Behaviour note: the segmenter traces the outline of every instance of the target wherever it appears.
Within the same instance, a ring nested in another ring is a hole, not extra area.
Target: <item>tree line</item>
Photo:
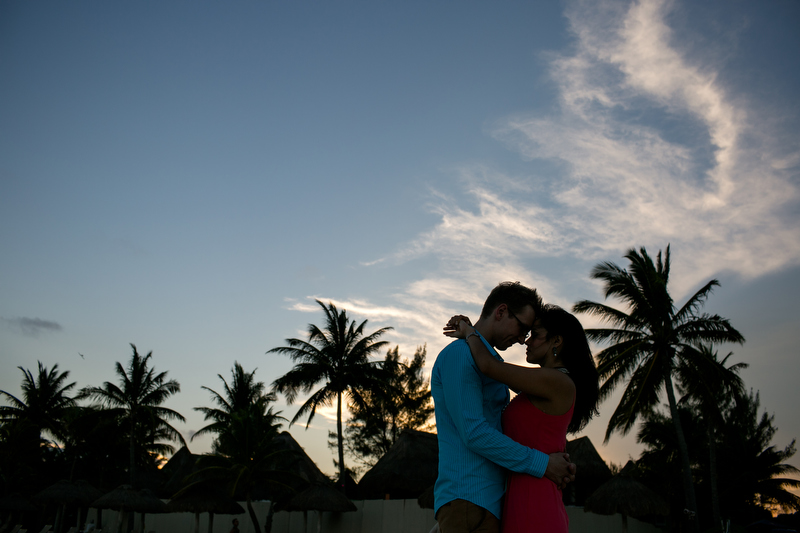
[[[759,393],[747,390],[740,374],[747,364],[728,364],[731,353],[720,359],[716,346],[744,342],[743,336],[723,317],[702,312],[703,306],[719,282],[712,279],[678,308],[669,293],[670,247],[653,259],[644,248],[627,251],[628,269],[606,261],[595,266],[590,275],[603,283],[605,298],[618,301],[623,309],[587,300],[576,302],[572,311],[599,317],[607,327],[586,330],[589,339],[605,347],[595,355],[601,379],[601,398],[607,398],[620,387],[624,390],[606,429],[606,443],[614,433],[626,434],[638,425],[637,440],[646,448],[637,462],[641,479],[671,502],[677,525],[688,530],[719,530],[725,518],[744,522],[771,508],[800,511],[800,499],[788,490],[799,488],[798,470],[784,462],[795,454],[795,442],[780,450],[770,443],[776,431],[773,418],[760,410]],[[290,356],[295,366],[268,386],[235,362],[229,380],[218,374],[222,390],[204,386],[213,405],[195,407],[209,423],[192,436],[213,435],[212,449],[186,487],[211,481],[244,498],[257,531],[259,523],[250,505],[254,488],[265,480],[281,485],[279,450],[273,445],[286,419],[272,407],[280,393],[290,405],[302,397],[304,401],[288,425],[304,419],[307,427],[320,407],[336,405],[337,432],[331,432],[329,445],[336,450],[337,482],[343,490],[348,471],[355,475],[374,464],[395,442],[403,428],[432,430],[433,407],[424,370],[427,349],[421,345],[408,360],[381,338],[390,328],[367,331],[367,320],[358,323],[333,304],[317,301],[324,314],[324,326],[309,324],[306,339],[287,338],[284,345],[266,352]],[[104,489],[125,482],[141,487],[177,445],[188,444],[172,424],[185,418],[164,404],[181,389],[179,383],[154,369],[151,352],[142,357],[134,344],[128,364],[115,364],[116,380],[76,390],[68,372],[39,363],[37,373],[22,367],[21,395],[0,391],[7,404],[0,407],[0,475],[4,493],[32,494],[54,478],[88,479]],[[351,416],[343,423],[344,410]]]

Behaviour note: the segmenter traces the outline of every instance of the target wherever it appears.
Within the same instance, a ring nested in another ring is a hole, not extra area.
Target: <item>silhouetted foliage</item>
[[[283,418],[279,412],[274,412],[271,403],[275,401],[275,394],[264,392],[264,383],[255,381],[255,370],[249,373],[245,372],[239,363],[234,363],[230,385],[222,376],[218,375],[224,386],[224,393],[219,393],[208,387],[202,387],[208,391],[217,407],[197,407],[194,409],[204,413],[205,419],[214,421],[200,430],[194,436],[210,433],[216,434],[211,455],[203,456],[198,463],[199,470],[191,476],[191,482],[184,490],[190,490],[200,485],[227,486],[229,496],[243,498],[256,531],[262,531],[252,506],[253,492],[257,486],[272,482],[277,483],[284,477],[278,468],[278,460],[283,451],[276,443]]]
[[[291,421],[290,425],[308,414],[307,428],[319,407],[332,405],[336,401],[337,411],[338,460],[340,490],[345,482],[345,470],[342,419],[343,396],[349,403],[359,406],[365,406],[365,391],[375,391],[385,387],[385,373],[380,362],[371,360],[371,356],[388,344],[377,339],[392,328],[385,327],[365,336],[366,319],[359,325],[349,319],[345,310],[339,311],[333,303],[326,304],[316,300],[325,312],[326,322],[324,330],[313,324],[308,325],[308,340],[286,339],[287,346],[274,348],[266,353],[282,353],[290,356],[296,364],[288,373],[273,382],[273,390],[285,395],[287,401],[290,405],[300,393],[310,393],[318,384],[322,384],[303,404]]]
[[[404,429],[427,430],[432,427],[429,423],[434,411],[429,382],[425,378],[423,373],[426,355],[426,346],[418,347],[412,359],[400,360],[399,346],[388,350],[382,365],[387,375],[384,388],[374,391],[363,391],[364,405],[359,405],[352,402],[347,405],[351,415],[345,426],[345,448],[352,458],[360,464],[360,468],[353,468],[358,473],[363,469],[372,467],[393,445]],[[337,445],[335,433],[329,432],[328,446],[334,449]]]
[[[121,417],[124,430],[129,442],[129,463],[130,484],[135,485],[139,482],[136,476],[137,466],[146,467],[154,465],[151,454],[166,454],[174,452],[174,448],[163,441],[177,441],[186,446],[185,438],[167,421],[174,420],[185,421],[184,417],[174,410],[161,406],[169,397],[180,391],[180,384],[175,380],[167,380],[167,372],[155,373],[155,368],[147,366],[152,356],[152,351],[143,357],[139,355],[135,345],[131,344],[133,353],[126,369],[118,361],[115,366],[115,371],[119,379],[119,386],[107,381],[100,387],[84,387],[79,397],[92,399]]]
[[[720,284],[717,280],[711,280],[689,298],[681,308],[677,309],[668,290],[670,267],[670,247],[667,246],[663,259],[660,250],[654,262],[644,248],[629,250],[625,257],[630,262],[629,271],[609,262],[603,262],[594,267],[590,277],[604,281],[604,296],[617,298],[627,306],[627,313],[604,304],[585,300],[576,303],[573,308],[574,312],[592,314],[611,324],[612,328],[585,330],[590,340],[610,344],[597,355],[600,377],[605,380],[600,391],[601,399],[607,398],[617,387],[627,381],[621,400],[611,417],[606,432],[606,442],[615,431],[627,434],[640,416],[650,413],[657,405],[662,393],[666,393],[680,455],[686,508],[692,513],[698,512],[687,445],[680,422],[673,384],[674,369],[682,358],[691,356],[692,352],[683,349],[704,343],[743,342],[744,338],[727,320],[717,315],[697,314],[714,288]]]
[[[787,511],[800,510],[800,499],[789,491],[800,487],[800,481],[785,476],[800,474],[799,470],[784,462],[795,454],[795,440],[781,450],[770,443],[777,429],[773,425],[773,417],[765,413],[759,414],[760,401],[757,392],[742,395],[738,402],[731,402],[722,407],[722,420],[714,434],[721,520],[731,519],[738,524],[745,525],[763,517],[768,509],[780,507]],[[646,447],[638,463],[646,483],[673,504],[681,505],[680,461],[674,427],[669,417],[657,412],[651,412],[640,427],[637,440]],[[707,423],[700,413],[698,405],[685,402],[678,408],[688,441],[699,503],[704,507],[711,504],[712,494],[711,474]],[[710,515],[702,515],[700,524],[706,528],[719,528]]]

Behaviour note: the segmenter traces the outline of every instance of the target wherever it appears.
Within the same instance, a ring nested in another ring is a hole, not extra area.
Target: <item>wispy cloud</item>
[[[371,264],[383,269],[425,256],[436,262],[429,275],[411,283],[387,305],[352,301],[338,303],[365,316],[386,319],[413,333],[409,338],[440,339],[443,317],[456,310],[478,309],[492,285],[501,280],[523,280],[539,288],[548,300],[568,305],[574,298],[567,272],[542,273],[541,262],[555,259],[581,266],[584,281],[591,265],[599,260],[622,261],[621,253],[632,247],[647,246],[652,252],[671,243],[678,259],[673,264],[673,291],[678,298],[704,281],[726,270],[751,278],[800,262],[800,226],[796,219],[799,155],[795,146],[784,140],[767,117],[749,110],[747,96],[719,80],[720,67],[675,34],[689,30],[670,27],[672,2],[661,0],[633,1],[576,1],[565,10],[574,42],[568,50],[547,54],[549,78],[557,90],[557,106],[547,114],[523,112],[494,123],[491,134],[531,162],[531,175],[513,175],[480,165],[458,168],[459,191],[431,190],[430,210],[441,218],[439,223],[390,255]]]
[[[6,325],[10,330],[20,333],[26,336],[35,338],[44,332],[57,332],[63,329],[59,323],[53,321],[45,320],[38,318],[18,317],[9,319],[0,317],[0,321]]]

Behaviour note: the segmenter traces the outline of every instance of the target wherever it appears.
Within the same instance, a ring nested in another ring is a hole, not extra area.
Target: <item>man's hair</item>
[[[525,286],[518,282],[502,282],[493,289],[486,300],[481,313],[481,318],[488,318],[499,305],[506,304],[510,311],[515,315],[523,313],[525,307],[530,305],[538,317],[543,306],[543,302],[536,290]]]

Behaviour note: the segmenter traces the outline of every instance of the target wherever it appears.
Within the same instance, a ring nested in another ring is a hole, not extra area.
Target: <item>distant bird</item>
[[[82,359],[86,359],[85,358],[83,354],[79,353],[79,354]]]

